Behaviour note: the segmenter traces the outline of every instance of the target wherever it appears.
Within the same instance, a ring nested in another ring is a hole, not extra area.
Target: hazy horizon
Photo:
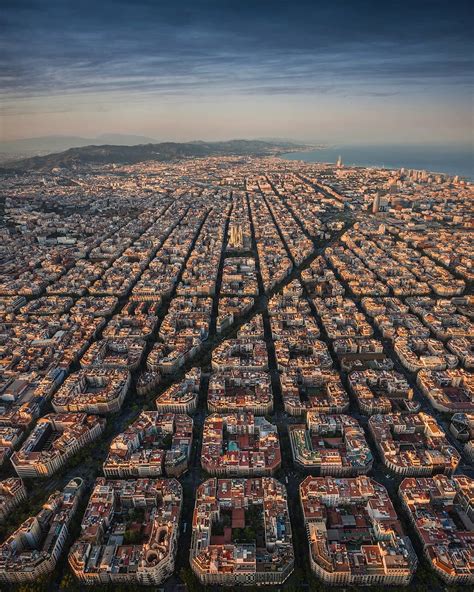
[[[270,137],[283,137],[311,143],[472,143],[473,117],[473,62],[472,7],[468,1],[454,0],[448,7],[442,2],[323,2],[300,0],[290,5],[285,2],[219,2],[215,0],[169,3],[145,0],[94,3],[87,0],[79,4],[66,0],[5,0],[0,28],[0,137],[2,141],[62,134],[92,137],[102,134],[136,134],[172,141]]]
[[[435,147],[448,146],[456,146],[472,147],[474,140],[465,139],[440,141],[435,139],[429,140],[422,142],[415,140],[383,141],[362,141],[349,138],[338,141],[332,141],[321,139],[315,139],[311,140],[294,137],[283,137],[245,136],[239,137],[235,136],[221,137],[185,137],[181,140],[165,137],[149,137],[143,138],[156,143],[162,143],[173,142],[180,143],[209,142],[251,141],[282,142],[292,142],[296,144],[307,145],[308,147],[319,146],[326,147],[349,146],[402,146],[406,145],[417,146],[431,146]],[[76,138],[86,140],[99,140],[103,137],[112,136],[120,137],[125,141],[127,137],[134,138],[142,135],[141,133],[132,131],[128,133],[117,132],[110,130],[93,136],[82,134],[48,134],[37,136],[20,137],[9,140],[0,139],[0,142],[8,143],[58,138],[59,139]]]

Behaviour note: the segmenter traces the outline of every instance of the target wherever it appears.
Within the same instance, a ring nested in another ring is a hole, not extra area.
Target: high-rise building
[[[379,212],[380,206],[380,197],[378,193],[376,193],[374,197],[374,198],[372,206],[372,213],[376,214],[377,213]]]

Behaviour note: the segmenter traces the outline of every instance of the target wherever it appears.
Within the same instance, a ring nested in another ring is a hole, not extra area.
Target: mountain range
[[[123,134],[103,134],[92,138],[76,136],[54,135],[6,141],[0,141],[0,157],[2,161],[17,159],[21,157],[26,157],[42,155],[59,152],[75,147],[82,147],[92,145],[102,145],[106,144],[119,145],[132,145],[154,143],[158,140],[147,136]]]
[[[142,143],[135,145],[123,145],[111,144],[82,146],[71,148],[61,152],[31,157],[5,163],[3,172],[49,171],[55,168],[70,169],[89,165],[126,164],[134,164],[147,161],[159,161],[163,162],[184,158],[233,155],[240,156],[263,156],[310,148],[304,145],[286,141],[231,140],[219,142],[205,142],[201,141],[182,143],[169,142],[153,143]]]

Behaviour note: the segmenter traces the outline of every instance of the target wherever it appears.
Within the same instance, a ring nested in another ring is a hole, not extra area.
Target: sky
[[[90,137],[105,133],[141,134],[161,140],[227,139],[232,138],[288,138],[310,142],[379,143],[443,143],[472,142],[474,126],[473,94],[474,72],[473,2],[466,0],[432,1],[281,0],[132,0],[2,0],[0,19],[0,139],[6,140],[47,135],[77,135]]]

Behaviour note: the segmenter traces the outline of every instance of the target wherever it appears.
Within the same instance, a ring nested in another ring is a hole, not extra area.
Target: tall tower
[[[376,194],[375,194],[372,206],[372,213],[376,214],[377,213],[379,212],[380,206],[380,197],[378,193]]]
[[[336,164],[337,168],[342,168],[343,164],[342,163],[342,158],[340,154],[339,156]]]

